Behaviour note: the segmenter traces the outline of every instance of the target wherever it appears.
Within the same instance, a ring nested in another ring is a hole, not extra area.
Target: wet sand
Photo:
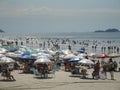
[[[82,79],[78,76],[79,77],[71,77],[71,73],[70,72],[66,72],[62,70],[59,71],[58,70],[53,78],[42,79],[38,78],[37,78],[32,74],[19,74],[19,72],[17,71],[13,71],[12,73],[14,76],[16,80],[17,81],[7,81],[3,80],[3,79],[0,75],[0,90],[120,90],[120,72],[116,72],[114,73],[115,75],[115,80],[110,80],[110,75],[108,71],[107,75],[108,79],[104,80],[98,79],[100,80],[93,80],[91,74],[91,70],[88,70],[88,74],[89,74],[87,79]]]

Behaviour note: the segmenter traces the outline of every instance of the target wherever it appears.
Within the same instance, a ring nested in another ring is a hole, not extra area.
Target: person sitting
[[[87,68],[84,66],[82,66],[81,70],[82,76],[83,74],[82,78],[85,79],[87,74]]]
[[[7,79],[10,80],[15,80],[14,76],[12,75],[11,74],[11,70],[7,69],[6,74]]]

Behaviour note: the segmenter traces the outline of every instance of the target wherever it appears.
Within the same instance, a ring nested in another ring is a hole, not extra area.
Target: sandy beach
[[[108,71],[107,76],[108,79],[104,80],[98,79],[100,80],[94,80],[90,77],[92,77],[90,73],[91,73],[91,70],[88,70],[88,74],[89,74],[87,79],[82,79],[79,77],[71,77],[71,73],[70,72],[66,72],[62,70],[58,70],[60,71],[57,71],[54,77],[52,78],[43,79],[37,78],[32,74],[19,74],[19,71],[13,71],[12,73],[14,76],[16,80],[17,81],[7,81],[1,80],[4,78],[0,77],[0,90],[29,90],[27,89],[32,90],[89,90],[87,89],[92,90],[119,90],[120,88],[120,76],[119,78],[120,72],[116,72],[114,73],[115,77],[115,80],[110,80],[110,75]]]
[[[86,89],[93,90],[120,90],[120,76],[119,78],[120,72],[114,72],[115,80],[109,80],[111,79],[110,74],[111,73],[107,72],[107,78],[109,79],[104,80],[98,79],[100,80],[96,80],[92,79],[92,77],[91,73],[92,73],[91,69],[88,69],[88,74],[87,79],[82,79],[78,76],[76,77],[71,77],[71,73],[69,72],[65,72],[64,70],[60,70],[56,72],[55,77],[51,78],[43,79],[37,78],[32,74],[19,74],[19,71],[15,70],[12,73],[16,80],[17,81],[6,81],[2,79],[4,78],[0,76],[0,90],[37,90],[66,90],[88,90]],[[106,48],[111,47],[112,47],[111,53],[118,53],[116,48],[117,47],[119,48],[120,43],[119,40],[114,41],[106,40],[100,40],[96,41],[92,40],[75,40],[69,39],[67,42],[67,39],[48,39],[50,38],[45,39],[29,38],[29,40],[22,38],[23,39],[19,39],[17,37],[18,45],[21,45],[21,43],[19,42],[23,41],[24,45],[28,47],[30,47],[34,49],[39,48],[37,49],[43,48],[47,49],[48,48],[55,48],[57,47],[54,47],[55,42],[62,50],[67,49],[68,49],[68,45],[71,45],[72,50],[74,51],[78,50],[82,47],[85,47],[87,53],[89,54],[95,52],[96,54],[100,54],[102,53],[101,49],[104,45],[105,48],[104,53],[108,53],[109,50]],[[13,39],[13,41],[12,45],[15,46],[16,46],[16,38]],[[4,43],[5,45],[9,39],[3,39]],[[114,58],[113,60],[119,61],[119,56],[118,58]],[[97,48],[93,47],[92,49],[92,46],[97,46]],[[73,42],[73,41],[77,43],[75,45]],[[28,40],[29,42],[29,43],[27,42]],[[38,45],[41,44],[41,46]],[[65,41],[64,43],[62,42]],[[46,45],[43,44],[45,43]],[[115,47],[114,49],[112,48]],[[50,47],[49,45],[50,43]],[[86,45],[87,43],[87,47]],[[110,42],[112,43],[109,43]]]
[[[120,90],[120,4],[120,0],[66,0],[0,0],[0,90]]]

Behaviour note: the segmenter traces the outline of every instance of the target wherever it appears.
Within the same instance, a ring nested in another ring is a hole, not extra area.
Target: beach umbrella
[[[16,62],[11,58],[7,57],[4,57],[0,58],[0,64],[5,64],[12,63]]]
[[[96,53],[91,53],[87,56],[95,58],[97,55]]]
[[[106,54],[100,54],[102,55],[98,55],[97,58],[108,58],[110,57]]]
[[[49,52],[49,54],[54,55],[56,54],[56,52],[52,50],[48,50]]]
[[[18,50],[18,48],[14,46],[1,46],[4,48],[8,51],[12,51],[11,52]]]
[[[39,56],[37,56],[37,59],[42,58],[49,58],[47,56],[43,55]]]
[[[86,57],[88,55],[84,53],[81,53],[76,56],[82,59]]]
[[[1,54],[0,53],[0,58],[5,57],[5,55]]]
[[[43,53],[39,53],[38,52],[37,57],[41,56],[45,56],[49,58],[49,59],[53,59],[53,56],[51,54]]]
[[[36,58],[30,55],[21,55],[23,56],[19,57],[19,60],[36,60]]]
[[[71,62],[77,62],[81,60],[79,57],[74,57],[76,58],[72,58],[68,61]]]
[[[30,52],[29,51],[25,51],[21,54],[24,55],[30,55]]]
[[[4,55],[8,56],[6,57],[17,58],[21,56],[21,54],[18,54],[13,52],[9,52]]]
[[[45,57],[44,57],[37,59],[34,63],[34,64],[47,63],[51,62],[49,58]]]
[[[93,64],[95,63],[91,60],[87,59],[83,59],[78,62],[78,63],[91,65],[92,64]]]
[[[72,54],[68,54],[63,57],[63,59],[70,59],[76,57],[75,55],[71,53]]]
[[[30,54],[32,55],[30,56],[37,57],[37,54]]]
[[[8,51],[6,49],[2,48],[0,48],[0,54],[4,54]]]
[[[37,51],[40,53],[44,53],[49,54],[49,51],[48,50],[38,49]]]
[[[85,53],[85,50],[84,49],[80,49],[76,51],[80,53]]]
[[[59,57],[59,59],[63,59],[65,55],[64,54],[60,54]]]
[[[57,50],[56,53],[57,55],[64,54],[62,50]]]
[[[70,54],[73,53],[69,50],[63,50],[63,53],[66,54]]]

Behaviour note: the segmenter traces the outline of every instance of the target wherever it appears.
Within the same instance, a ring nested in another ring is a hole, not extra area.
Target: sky
[[[22,33],[26,32],[30,33],[47,32],[92,32],[96,30],[105,30],[109,28],[116,28],[120,30],[120,0],[0,0],[0,29],[4,30],[6,32],[13,32]]]

